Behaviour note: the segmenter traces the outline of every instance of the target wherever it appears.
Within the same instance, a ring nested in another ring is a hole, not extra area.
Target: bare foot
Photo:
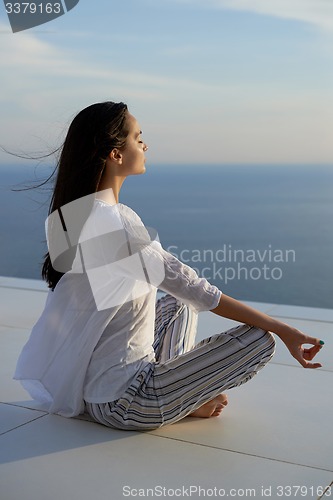
[[[193,412],[188,416],[203,418],[207,418],[215,416],[219,416],[224,408],[228,403],[227,394],[221,394],[216,397],[210,401],[209,401]]]

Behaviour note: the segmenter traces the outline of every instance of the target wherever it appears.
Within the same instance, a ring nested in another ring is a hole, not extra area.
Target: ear
[[[110,160],[120,165],[121,163],[122,165],[122,154],[120,150],[116,148],[114,148],[109,154],[108,156]]]

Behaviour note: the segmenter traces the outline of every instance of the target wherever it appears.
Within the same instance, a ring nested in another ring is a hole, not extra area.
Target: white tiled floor
[[[326,344],[319,357],[324,367],[315,371],[302,369],[291,357],[282,343],[278,341],[277,352],[271,363],[250,382],[229,392],[229,405],[220,417],[207,420],[188,418],[176,424],[147,433],[115,431],[81,419],[67,419],[45,413],[40,405],[32,401],[18,382],[11,379],[18,355],[29,334],[29,330],[40,314],[46,297],[45,285],[33,280],[0,278],[0,500],[53,500],[61,498],[65,500],[89,500],[94,497],[118,500],[127,496],[145,496],[152,498],[178,496],[186,498],[220,498],[225,491],[225,497],[288,498],[302,498],[317,499],[322,487],[329,485],[333,478],[333,434],[331,428],[332,415],[333,351],[331,339],[333,335],[333,311],[269,304],[250,304],[325,340]],[[234,323],[209,313],[201,313],[199,320],[198,339],[228,329]],[[293,486],[304,487],[297,491]]]

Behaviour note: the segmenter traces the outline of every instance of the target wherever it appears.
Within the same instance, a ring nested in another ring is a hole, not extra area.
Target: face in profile
[[[146,171],[145,164],[145,152],[148,148],[142,138],[142,132],[138,122],[134,116],[128,113],[127,118],[128,134],[125,146],[121,151],[122,159],[121,171],[123,175],[132,175],[144,173]]]

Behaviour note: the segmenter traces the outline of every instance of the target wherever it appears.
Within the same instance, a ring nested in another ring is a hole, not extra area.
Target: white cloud
[[[79,83],[87,87],[93,83],[99,82],[96,88],[106,87],[112,90],[113,86],[124,87],[138,98],[140,93],[143,98],[153,99],[155,91],[157,98],[162,99],[168,89],[185,89],[189,91],[212,91],[222,88],[220,86],[203,83],[192,79],[182,78],[176,76],[161,76],[157,73],[136,71],[113,66],[107,63],[99,63],[90,60],[88,64],[84,56],[84,51],[76,52],[70,50],[66,52],[46,42],[39,39],[34,34],[25,34],[20,37],[4,36],[1,40],[0,63],[5,80],[0,83],[5,88],[7,82],[7,91],[13,89],[12,85],[22,88],[23,80],[25,91],[33,90],[37,92],[39,88],[43,91],[47,90],[47,85],[65,78],[67,82]],[[0,97],[4,98],[3,92]],[[65,95],[66,89],[63,89]]]
[[[0,63],[2,70],[2,77],[0,81],[0,100],[2,111],[0,118],[0,143],[13,150],[31,152],[43,150],[43,141],[48,142],[51,148],[59,143],[58,138],[65,130],[71,118],[77,111],[90,103],[108,99],[125,100],[141,122],[146,139],[151,146],[149,155],[150,161],[190,162],[204,162],[271,161],[300,161],[305,160],[330,161],[333,153],[329,132],[332,128],[333,120],[330,103],[330,92],[313,94],[307,87],[289,86],[288,80],[269,84],[248,80],[228,80],[229,84],[211,84],[180,76],[174,71],[165,76],[160,74],[158,68],[152,68],[149,72],[135,71],[125,61],[122,67],[115,67],[106,55],[102,62],[87,56],[83,47],[77,51],[62,49],[31,33],[14,36],[9,33],[1,35]],[[8,163],[8,156],[2,156],[1,163]],[[204,59],[201,65],[203,78],[205,78]],[[243,3],[239,0],[233,0],[232,6]],[[228,2],[219,0],[219,6]]]
[[[93,102],[109,99],[135,103],[141,109],[157,110],[156,102],[161,110],[175,101],[179,101],[179,95],[186,95],[187,99],[194,101],[200,96],[234,92],[234,86],[206,84],[186,77],[182,78],[176,75],[164,76],[155,71],[147,72],[134,71],[129,66],[117,67],[107,61],[101,62],[86,58],[84,50],[75,51],[62,49],[28,32],[16,36],[9,32],[1,35],[0,63],[2,70],[2,77],[0,81],[0,100],[2,111],[0,118],[0,143],[11,149],[31,151],[40,149],[42,141],[54,143],[73,115],[79,110]],[[0,22],[0,31],[4,27]]]
[[[292,19],[312,24],[324,29],[333,30],[333,0],[177,0],[178,2],[190,5],[194,3],[199,4],[205,7],[210,6],[217,8],[229,9],[234,10],[251,12],[283,18]]]

